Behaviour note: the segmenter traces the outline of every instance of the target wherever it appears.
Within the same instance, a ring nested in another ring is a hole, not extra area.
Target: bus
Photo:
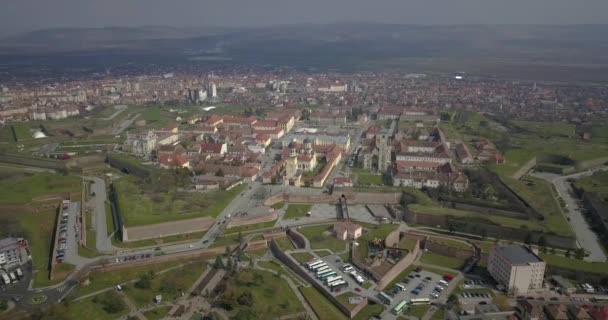
[[[342,277],[337,275],[332,277],[326,278],[325,282],[328,284],[335,281],[342,280]]]
[[[405,310],[406,310],[408,305],[406,300],[402,300],[392,311],[394,313],[392,314],[399,315]]]
[[[317,273],[317,278],[319,278],[324,275],[327,274],[332,273],[330,272],[335,272],[331,269],[327,269],[329,270],[322,271]]]
[[[314,265],[311,269],[312,271],[316,271],[321,268],[326,267],[327,267],[327,264],[326,264],[322,262],[319,264]]]
[[[348,283],[342,280],[340,280],[338,281],[332,282],[329,286],[332,291],[336,291],[337,290],[348,286]]]
[[[333,284],[345,281],[341,278],[340,279],[336,279],[331,281],[328,281],[327,284],[330,288],[331,286],[332,288]]]
[[[316,274],[318,275],[324,272],[332,270],[327,266],[323,266],[325,267],[322,267],[316,270]]]
[[[318,280],[324,281],[329,278],[337,276],[337,273],[333,271],[326,273],[318,277],[320,279]]]
[[[10,278],[9,278],[8,274],[4,273],[2,273],[2,279],[4,280],[5,284],[10,284],[11,282]]]
[[[323,264],[323,261],[319,261],[321,260],[314,262],[309,264],[308,267],[308,268],[312,270],[313,269],[317,266]]]
[[[430,299],[426,298],[416,298],[414,299],[410,299],[410,305],[421,305],[430,304]]]
[[[305,266],[310,269],[313,266],[322,262],[322,260],[318,259],[316,259],[305,263]]]
[[[384,303],[388,305],[392,304],[393,299],[390,296],[383,292],[380,292],[378,296],[379,296],[380,300]]]
[[[402,291],[406,290],[406,287],[404,285],[397,283],[396,286],[400,291]]]

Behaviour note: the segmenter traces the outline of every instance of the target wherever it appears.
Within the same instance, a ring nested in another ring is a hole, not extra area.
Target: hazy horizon
[[[304,24],[327,24],[345,22],[382,23],[408,25],[553,25],[608,24],[608,1],[590,0],[583,3],[563,0],[539,0],[532,2],[521,0],[504,1],[478,0],[415,0],[411,1],[397,0],[384,0],[373,2],[365,0],[311,0],[307,1],[263,0],[250,1],[242,0],[227,0],[220,2],[189,0],[166,1],[160,0],[133,0],[129,1],[109,0],[57,0],[50,2],[38,0],[22,0],[4,6],[0,14],[0,35],[8,35],[53,28],[142,27],[147,26],[188,27],[257,27]]]

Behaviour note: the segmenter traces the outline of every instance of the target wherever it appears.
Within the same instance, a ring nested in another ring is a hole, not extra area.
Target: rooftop
[[[504,256],[514,265],[522,265],[535,262],[542,262],[543,260],[541,259],[528,248],[524,246],[518,245],[511,245],[509,246],[496,246],[494,250],[500,251],[500,254]]]

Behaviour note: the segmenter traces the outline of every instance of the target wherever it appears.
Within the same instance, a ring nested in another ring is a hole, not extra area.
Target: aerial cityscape
[[[22,20],[27,1],[1,13],[0,48],[0,319],[66,320],[249,319],[392,319],[457,320],[608,319],[608,66],[608,21],[589,12],[578,16],[550,8],[555,20],[527,21],[509,10],[495,14],[496,22],[472,23],[468,15],[453,7],[457,21],[428,23],[387,13],[397,6],[378,4],[387,16],[371,13],[369,22],[336,22],[334,18],[300,19],[309,10],[301,6],[267,9],[282,17],[252,20],[244,13],[217,27],[199,27],[189,13],[168,11],[165,4],[124,7],[145,17],[126,24],[98,7],[82,13],[83,17],[97,16],[99,20],[76,20],[48,7],[48,20]],[[340,13],[332,1],[327,10],[346,21],[357,16],[351,7]],[[150,23],[147,17],[166,12],[169,28]],[[431,4],[421,4],[420,19],[435,19]],[[232,10],[229,4],[219,4],[210,22]],[[530,14],[541,20],[543,9],[530,6]],[[71,0],[57,0],[67,8]]]

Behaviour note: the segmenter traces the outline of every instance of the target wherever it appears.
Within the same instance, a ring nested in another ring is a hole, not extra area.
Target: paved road
[[[564,200],[567,205],[566,209],[569,222],[575,233],[578,244],[588,252],[589,256],[584,259],[588,261],[606,261],[607,257],[603,250],[596,233],[592,231],[588,223],[582,213],[581,208],[576,198],[572,195],[572,191],[568,179],[579,179],[592,174],[598,170],[606,170],[607,168],[598,168],[575,174],[564,176],[549,173],[537,172],[532,173],[532,176],[548,181],[554,185],[560,197]]]
[[[96,233],[96,249],[100,252],[111,252],[115,249],[112,245],[111,238],[108,236],[106,218],[106,205],[105,201],[107,198],[105,181],[103,179],[96,177],[85,177],[85,179],[93,181],[91,185],[91,191],[96,194],[91,198],[95,205],[94,214],[94,222],[93,222]]]
[[[128,119],[127,119],[121,123],[121,125],[112,132],[113,135],[117,135],[120,134],[130,126],[141,114],[139,113]]]

